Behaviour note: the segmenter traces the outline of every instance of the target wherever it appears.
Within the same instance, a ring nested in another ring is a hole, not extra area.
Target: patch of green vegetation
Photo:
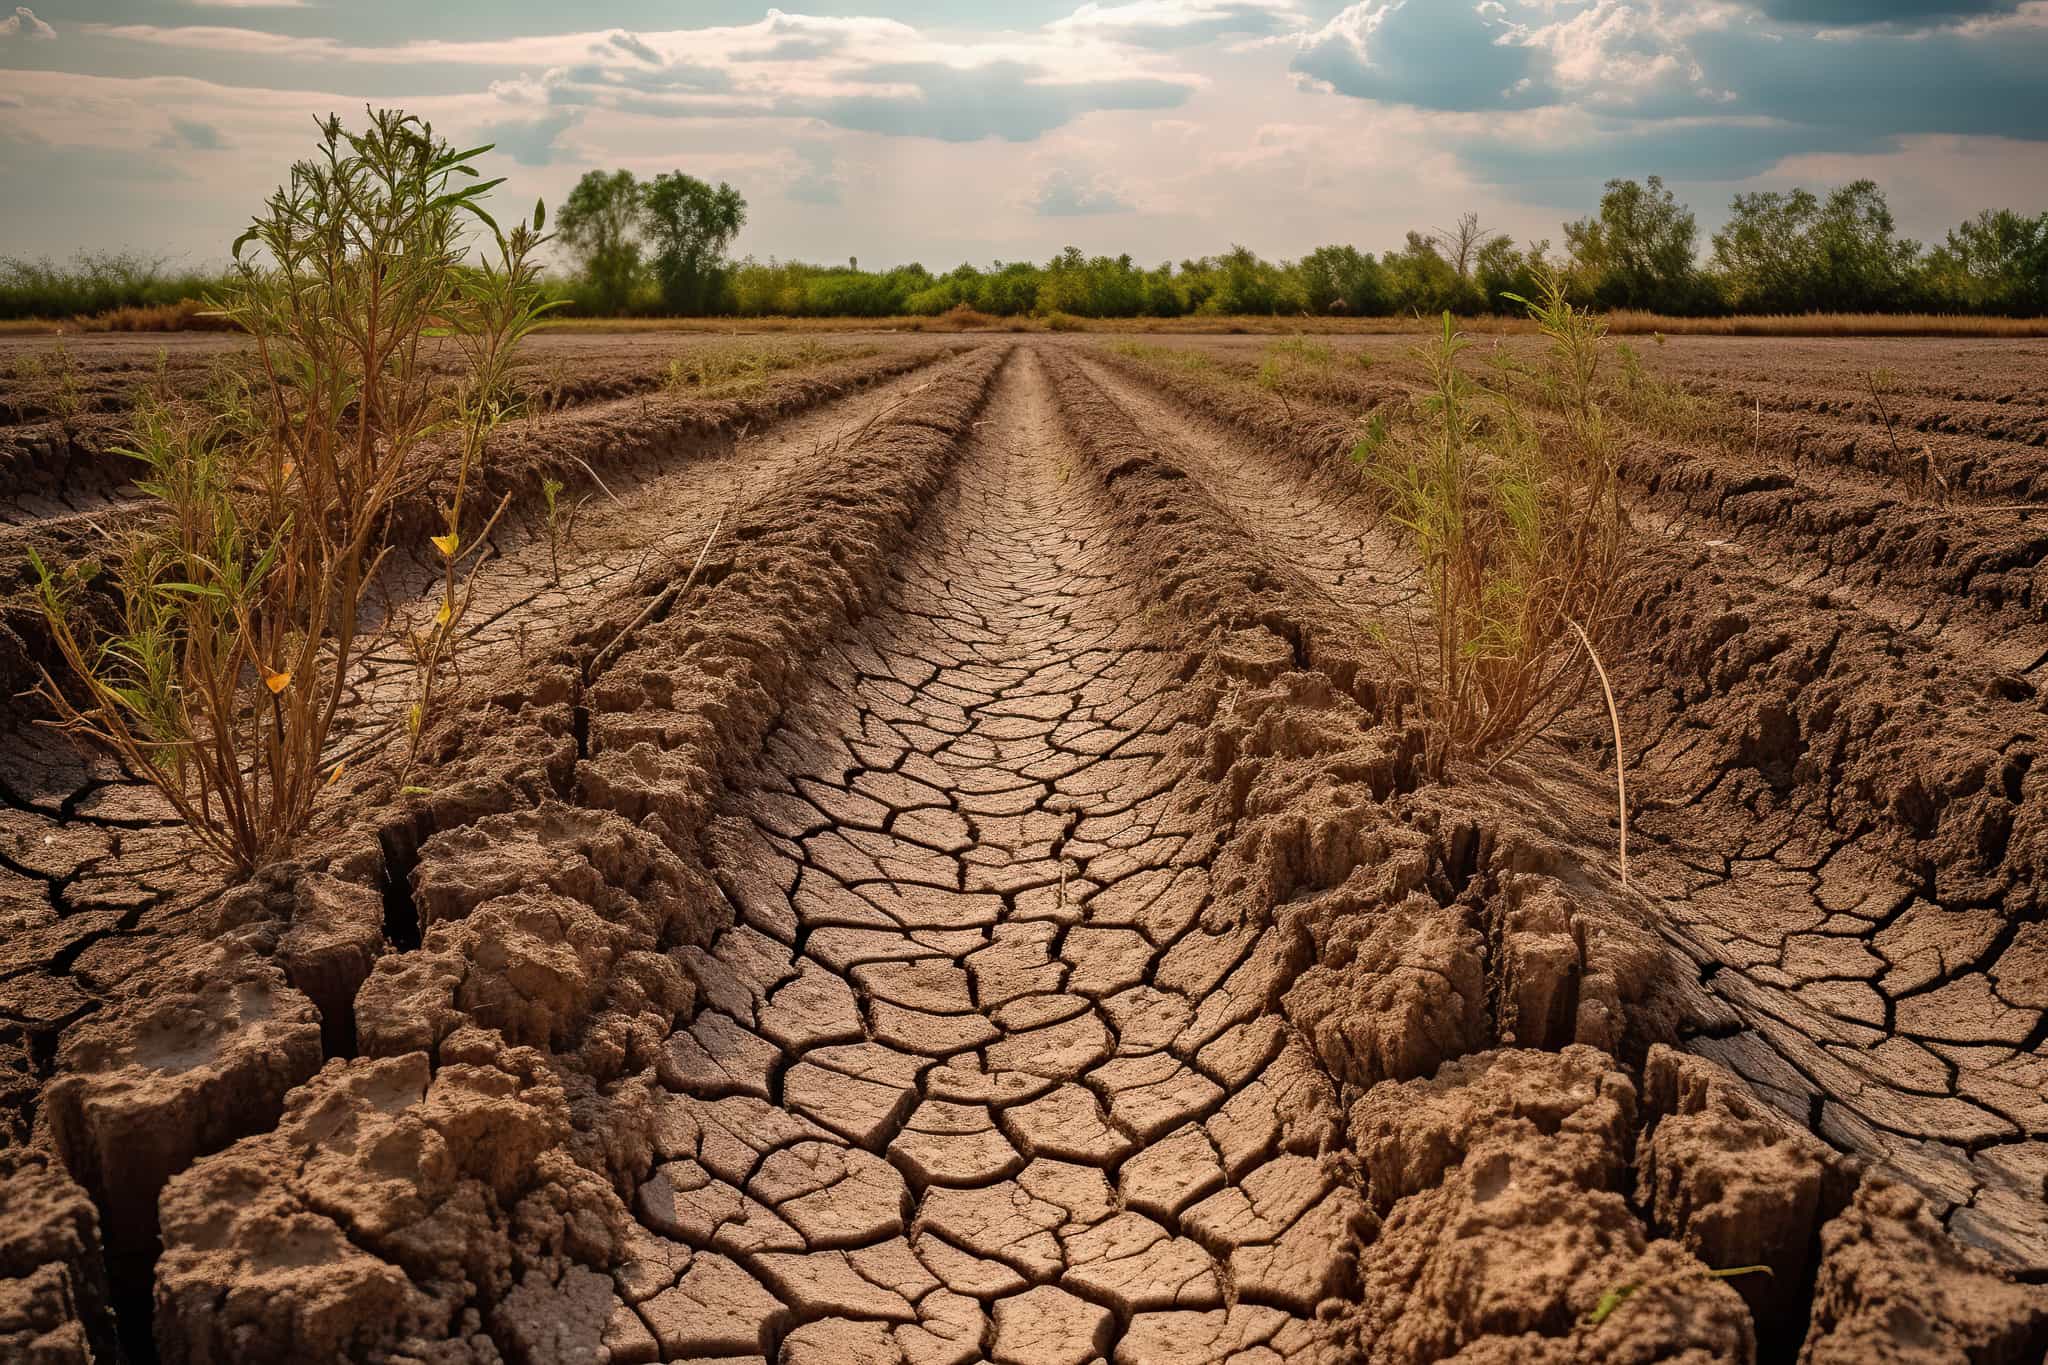
[[[1551,344],[1537,376],[1558,403],[1565,421],[1543,429],[1531,421],[1513,393],[1483,387],[1467,373],[1470,344],[1446,313],[1435,340],[1415,352],[1428,388],[1395,420],[1375,415],[1353,453],[1367,480],[1416,546],[1432,608],[1429,630],[1391,654],[1408,676],[1428,723],[1428,770],[1440,777],[1454,759],[1500,763],[1549,726],[1577,699],[1590,674],[1590,660],[1613,625],[1610,608],[1623,538],[1614,455],[1596,396],[1606,334],[1598,319],[1569,303],[1557,284],[1527,307]]]
[[[227,274],[172,268],[166,260],[131,252],[79,254],[67,267],[46,259],[0,258],[0,318],[67,318],[99,314],[121,309],[172,308],[182,302],[216,295],[227,282]]]
[[[1219,370],[1211,355],[1195,348],[1166,346],[1125,339],[1107,343],[1107,350],[1147,364],[1200,372]]]
[[[700,396],[726,395],[758,387],[774,374],[815,367],[836,360],[859,358],[877,353],[878,348],[871,345],[833,345],[806,338],[792,341],[769,341],[749,343],[715,343],[693,347],[672,358],[664,374],[664,386],[672,391],[687,391]]]
[[[509,411],[511,357],[542,311],[535,254],[544,241],[542,209],[506,234],[476,202],[498,182],[481,179],[472,163],[487,147],[455,152],[415,117],[383,110],[359,133],[326,119],[317,155],[298,163],[234,247],[238,269],[223,291],[223,309],[250,335],[257,363],[220,369],[204,396],[185,402],[146,396],[135,412],[128,453],[146,466],[136,485],[155,504],[112,558],[113,625],[79,600],[91,579],[82,567],[36,564],[43,612],[74,687],[41,679],[58,728],[107,748],[161,793],[199,844],[240,874],[284,855],[339,769],[325,751],[343,700],[356,688],[373,639],[361,612],[386,552],[394,505],[451,472],[453,488],[438,509],[444,530],[430,539],[443,573],[439,609],[429,627],[404,632],[420,668],[410,724],[414,752],[435,701],[436,673],[450,663],[491,526],[505,505],[483,517],[467,506],[493,429]],[[428,337],[445,337],[462,362],[456,382],[443,383],[425,357]],[[470,222],[484,224],[496,249],[468,265]]]

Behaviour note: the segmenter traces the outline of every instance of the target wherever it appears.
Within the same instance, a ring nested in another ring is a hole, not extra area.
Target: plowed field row
[[[1844,598],[1818,626],[1814,596],[1687,538],[1692,509],[1645,488],[1643,510],[1672,509],[1631,600],[1670,617],[1624,663],[1653,848],[1629,889],[1613,880],[1596,746],[1571,734],[1498,781],[1425,782],[1418,735],[1389,712],[1384,640],[1428,611],[1411,553],[1342,466],[1343,394],[1284,398],[1052,341],[998,341],[752,428],[676,443],[684,413],[646,411],[556,564],[530,495],[501,532],[460,693],[410,770],[366,751],[298,861],[226,890],[188,866],[137,786],[28,736],[9,740],[7,871],[24,916],[0,995],[21,1058],[0,1174],[10,1235],[0,1241],[0,1342],[178,1360],[1172,1363],[1713,1360],[2025,1358],[2048,1347],[2038,1227],[2040,1006],[2027,1005],[2030,866],[1985,835],[1958,861],[1960,804],[2005,799],[2027,821],[2029,767],[1965,782],[1973,741],[2031,707],[2005,693],[1873,716],[1819,690],[1886,687],[1908,664],[1971,667]],[[1831,629],[1808,686],[1765,700],[1792,642],[1695,681],[1678,658]],[[1911,764],[1929,821],[1880,786],[1901,749],[1940,734],[1954,762]],[[355,710],[358,743],[405,688],[401,672],[373,678]],[[593,448],[570,419],[522,463]],[[1973,948],[1948,930],[1974,913],[2000,926]],[[423,568],[393,570],[394,600],[426,592]],[[1948,592],[1939,565],[1886,591]],[[1810,756],[1832,724],[1838,761]]]
[[[2011,602],[2012,628],[1997,630],[1941,586],[1977,553],[1970,543],[1924,554],[1918,572],[1886,575],[1886,555],[1915,556],[1874,533],[1844,565],[1807,553],[1799,524],[1873,520],[1815,485],[1774,498],[1775,515],[1762,515],[1726,480],[1715,497],[1671,474],[1716,459],[1803,468],[1800,454],[1725,453],[1645,435],[1631,440],[1625,467],[1642,544],[1630,596],[1634,649],[1619,667],[1639,824],[1659,845],[1636,864],[1669,937],[1698,962],[1703,982],[1720,1002],[1686,1025],[1694,1050],[1734,1065],[1783,1109],[1848,1149],[1882,1157],[1926,1192],[1959,1230],[2038,1275],[2048,1270],[2048,1224],[2040,1212],[2048,1113],[2038,1102],[2044,1079],[2038,811],[2044,798],[2029,776],[2040,724],[2034,668],[2048,613]],[[1336,440],[1301,407],[1253,390],[1167,374],[1175,398],[1210,415],[1182,440],[1286,459],[1291,430],[1313,432],[1292,462],[1315,491],[1295,519],[1326,545],[1357,544],[1361,485]],[[1583,828],[1609,836],[1599,776],[1566,768],[1539,774]],[[1944,518],[1953,509],[1914,489],[1894,489],[1889,504]],[[1350,552],[1349,571],[1391,574],[1402,559]],[[1887,579],[1882,607],[1865,585]],[[2042,572],[2031,553],[2017,573]],[[1764,474],[1790,490],[1792,474]]]

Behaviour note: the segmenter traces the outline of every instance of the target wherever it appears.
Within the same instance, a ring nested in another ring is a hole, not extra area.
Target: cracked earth
[[[1674,377],[1775,423],[1753,446],[1632,438],[1627,473],[1645,548],[1629,599],[1641,623],[1620,666],[1641,839],[1626,888],[1614,876],[1604,717],[1586,713],[1512,772],[1428,784],[1374,643],[1427,614],[1413,556],[1346,467],[1358,415],[1403,390],[1395,361],[1277,393],[1252,382],[1257,342],[1203,342],[1213,375],[1062,341],[893,339],[724,399],[665,392],[648,342],[580,355],[563,409],[519,436],[461,688],[408,772],[371,744],[408,679],[401,657],[380,655],[352,707],[353,762],[302,857],[233,888],[193,864],[139,783],[27,727],[5,738],[0,876],[10,931],[0,1002],[7,1085],[0,1151],[0,1345],[36,1361],[728,1362],[1047,1365],[1318,1362],[2039,1360],[2048,1349],[2047,1159],[2033,673],[2048,647],[2027,517],[1990,510],[2031,497],[2046,407],[1966,343],[1928,345],[1899,410],[1955,492],[1907,488],[1834,355],[1748,345],[1673,347]],[[48,433],[32,395],[14,401],[12,535],[63,547],[125,497],[86,427]],[[580,469],[587,521],[552,555],[532,490],[541,472]],[[395,617],[432,590],[402,558],[387,574]],[[10,613],[0,664],[39,658],[32,619]]]

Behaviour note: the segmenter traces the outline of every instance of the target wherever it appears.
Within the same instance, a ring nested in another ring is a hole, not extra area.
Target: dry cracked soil
[[[546,336],[531,362],[536,408],[500,441],[489,491],[510,496],[467,628],[461,679],[408,768],[389,737],[415,682],[400,651],[379,651],[352,696],[335,756],[350,758],[297,857],[234,886],[202,863],[135,776],[43,729],[21,696],[0,736],[0,1358],[30,1362],[778,1362],[782,1365],[1339,1365],[1344,1362],[2039,1362],[2048,1351],[2048,946],[2041,670],[2048,661],[2048,395],[2039,343],[1676,341],[1651,363],[1726,423],[1627,423],[1623,469],[1635,542],[1616,677],[1633,797],[1630,877],[1618,876],[1605,711],[1583,710],[1512,765],[1430,782],[1385,649],[1428,611],[1413,553],[1348,460],[1365,417],[1414,389],[1398,338],[1340,342],[1337,362],[1273,375],[1257,338],[844,337],[715,388],[663,381],[677,340]],[[54,364],[10,364],[0,420],[0,681],[18,693],[50,654],[26,586],[25,551],[79,555],[143,509],[112,447],[137,384],[196,392],[227,342],[97,340]],[[404,550],[432,511],[432,486],[398,510],[378,611],[398,627],[434,601],[430,568]],[[539,483],[568,483],[577,524],[550,534]]]

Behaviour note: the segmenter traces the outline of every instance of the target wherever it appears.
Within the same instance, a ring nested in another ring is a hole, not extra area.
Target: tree
[[[1145,276],[1145,314],[1154,317],[1178,317],[1186,310],[1186,304],[1174,280],[1171,264],[1163,264]]]
[[[1812,256],[1811,228],[1819,213],[1819,200],[1807,190],[1795,189],[1787,193],[1772,191],[1736,195],[1732,202],[1729,221],[1713,235],[1711,265],[1720,280],[1726,302],[1737,311],[1782,313],[1810,311],[1814,308],[1815,265]]]
[[[1297,281],[1288,278],[1277,268],[1261,259],[1247,247],[1235,244],[1221,256],[1201,263],[1216,277],[1214,291],[1207,301],[1207,311],[1229,315],[1273,315],[1303,311],[1307,305]]]
[[[1699,283],[1695,262],[1697,227],[1694,215],[1653,174],[1644,183],[1616,179],[1607,183],[1598,215],[1564,225],[1574,274],[1582,291],[1600,306],[1637,308],[1682,313],[1697,302]]]
[[[628,169],[610,172],[590,171],[581,178],[557,213],[558,238],[580,257],[583,276],[590,285],[598,311],[615,315],[625,311],[640,273],[641,247],[635,235],[641,216],[641,195],[638,181]]]
[[[1821,308],[1834,311],[1866,311],[1895,309],[1906,302],[1912,292],[1921,248],[1918,242],[1900,238],[1883,192],[1873,181],[1864,178],[1831,192],[1814,225],[1813,236]]]
[[[1468,212],[1462,215],[1453,229],[1436,229],[1432,235],[1434,240],[1441,244],[1449,262],[1463,281],[1471,279],[1479,250],[1488,239],[1477,212]]]
[[[2033,317],[2048,312],[2048,212],[2031,219],[2010,210],[1986,211],[1949,232],[1945,244],[1930,255],[1927,271],[1928,286],[1944,306]]]
[[[1478,251],[1474,268],[1475,281],[1487,311],[1501,311],[1503,296],[1511,293],[1531,300],[1542,296],[1549,266],[1547,255],[1551,243],[1546,239],[1532,242],[1526,250],[1517,249],[1511,237],[1502,234],[1487,241]]]
[[[1873,181],[1860,180],[1833,191],[1825,201],[1803,188],[1735,196],[1729,222],[1713,236],[1712,268],[1719,274],[1727,304],[1741,311],[1784,313],[1814,311],[1867,311],[1894,308],[1906,303],[1918,289],[1919,244],[1899,238],[1883,192]]]
[[[1318,314],[1340,311],[1353,316],[1381,315],[1388,311],[1384,276],[1379,264],[1372,256],[1348,246],[1323,246],[1303,258],[1298,267],[1309,308]]]
[[[728,184],[721,182],[715,189],[706,182],[678,171],[657,176],[642,192],[643,227],[654,250],[653,271],[660,288],[664,307],[674,314],[711,312],[718,302],[726,249],[746,221],[746,200]]]
[[[1442,256],[1435,240],[1411,229],[1402,250],[1385,253],[1381,261],[1385,276],[1386,299],[1392,312],[1403,315],[1435,316],[1444,312],[1471,314],[1482,310],[1471,285],[1459,277],[1453,265]]]

